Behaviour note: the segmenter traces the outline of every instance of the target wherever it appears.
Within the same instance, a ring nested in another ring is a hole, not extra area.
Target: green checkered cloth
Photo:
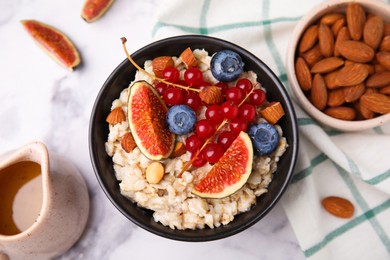
[[[292,182],[281,201],[305,255],[308,259],[390,259],[390,124],[366,131],[351,133],[345,133],[322,127],[295,104],[300,132],[300,146],[299,157]],[[285,56],[290,35],[299,19],[322,0],[247,0],[241,1],[227,0],[201,0],[195,1],[171,0],[161,2],[157,14],[157,20],[153,32],[154,40],[185,34],[200,34],[213,36],[233,42],[245,48],[256,55],[271,68],[291,93],[285,70]],[[336,218],[325,211],[321,205],[321,200],[328,196],[338,196],[346,198],[354,204],[355,212],[353,218],[347,219]]]

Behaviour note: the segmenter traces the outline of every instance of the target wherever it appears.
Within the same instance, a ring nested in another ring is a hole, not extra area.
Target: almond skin
[[[333,55],[334,49],[334,38],[333,33],[329,27],[328,25],[320,23],[318,31],[319,44],[322,55],[326,57],[330,57]]]
[[[337,36],[339,32],[345,25],[345,20],[346,19],[342,18],[338,20],[332,25],[331,29],[335,37]]]
[[[325,84],[324,78],[319,74],[315,74],[313,81],[311,92],[311,102],[317,109],[322,110],[326,108],[328,96],[327,98],[327,88]]]
[[[311,89],[312,85],[312,76],[310,72],[309,68],[304,59],[300,57],[298,57],[297,61],[296,59],[295,70],[298,82],[299,83],[302,90],[307,91]]]
[[[384,36],[389,36],[390,34],[390,23],[385,23],[384,26]]]
[[[340,89],[335,89],[328,92],[328,96],[327,105],[331,107],[335,107],[340,106],[345,102],[344,88],[338,88]]]
[[[376,58],[379,63],[387,69],[385,70],[390,70],[390,52],[386,51],[381,51],[376,54]]]
[[[115,124],[120,123],[126,121],[126,117],[124,112],[121,107],[116,107],[118,108],[113,109],[109,114],[106,119],[106,123],[107,122],[110,124]]]
[[[185,65],[187,69],[191,67],[196,67],[197,65],[197,61],[191,49],[189,47],[183,51],[180,56],[180,58]]]
[[[130,132],[127,132],[122,138],[121,142],[121,146],[124,151],[128,153],[132,151],[136,146],[135,140]]]
[[[220,88],[216,86],[206,86],[199,94],[199,96],[203,102],[210,105],[219,103],[223,101],[223,97]]]
[[[365,12],[363,8],[360,4],[354,3],[349,3],[346,10],[346,15],[349,32],[352,39],[357,41],[361,39],[363,32],[364,26],[366,22],[366,17]]]
[[[338,21],[338,20],[343,19],[344,19],[344,15],[340,13],[327,13],[329,14],[325,14],[320,20],[320,23],[328,25],[332,25]]]
[[[327,108],[324,112],[328,115],[337,119],[343,120],[350,121],[354,120],[356,116],[356,112],[354,108],[343,106],[339,106],[337,107],[331,107]]]
[[[343,67],[337,75],[336,79],[335,80],[335,84],[338,86],[353,86],[363,82],[367,77],[368,75],[368,71],[367,67],[362,64],[357,63],[353,63]]]
[[[385,71],[383,72],[378,72],[372,75],[367,79],[366,84],[367,87],[372,87],[377,88],[384,87],[390,84],[390,71]]]
[[[365,63],[369,62],[374,58],[375,54],[375,52],[373,48],[362,42],[356,41],[343,41],[338,44],[338,50],[343,57],[352,61],[361,63]]]
[[[357,85],[344,88],[343,87],[344,93],[345,102],[351,103],[357,100],[364,94],[365,90],[365,85],[362,83],[361,83]]]
[[[324,198],[321,203],[325,210],[331,214],[337,217],[342,218],[350,218],[353,216],[354,212],[354,207],[352,203],[348,200],[340,197],[333,196],[329,196],[329,197]]]
[[[340,56],[340,52],[338,51],[338,47],[341,42],[346,41],[351,39],[350,36],[349,32],[347,28],[348,27],[342,27],[337,35],[335,45],[334,52],[334,56]]]
[[[319,45],[319,43],[312,48],[306,52],[300,55],[304,58],[305,62],[306,60],[307,65],[311,67],[312,66],[319,61],[324,58],[324,57],[321,52]]]
[[[305,52],[314,46],[318,40],[318,25],[312,25],[305,31],[301,39],[301,41],[299,45],[299,52],[303,53],[304,52]]]
[[[364,105],[368,109],[372,111],[377,113],[384,114],[390,113],[390,97],[387,96],[383,94],[377,93],[373,93],[371,94],[365,94],[361,97],[360,101],[362,105]]]
[[[324,80],[325,78],[326,87],[327,85],[328,89],[335,89],[339,87],[336,83],[336,79],[340,70],[341,69],[334,71],[333,71],[325,75]]]
[[[380,51],[390,51],[390,34],[389,36],[385,36],[382,41],[379,48]]]
[[[379,93],[387,95],[390,95],[390,85],[383,87],[379,89]]]
[[[373,16],[368,19],[365,24],[363,32],[363,39],[365,43],[374,49],[377,49],[383,37],[384,25],[383,19],[381,17],[377,16]]]
[[[360,112],[361,116],[365,119],[370,119],[374,117],[375,115],[375,113],[373,112],[363,105],[362,105],[360,101],[358,102],[356,107],[359,112]]]
[[[154,74],[158,77],[163,77],[163,74],[162,74],[165,68],[174,66],[174,62],[171,56],[160,56],[160,57],[154,58],[152,61],[153,70]]]
[[[272,102],[271,104],[261,110],[260,111],[261,116],[265,118],[270,124],[276,124],[278,120],[284,116],[285,114],[284,110],[280,102]]]
[[[338,68],[344,64],[344,60],[340,59],[342,58],[334,57],[328,57],[330,58],[326,58],[320,61],[315,64],[314,65],[311,70],[312,73],[327,73],[333,71]]]

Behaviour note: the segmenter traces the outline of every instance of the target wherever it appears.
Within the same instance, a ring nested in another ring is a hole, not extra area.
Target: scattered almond
[[[305,91],[307,91],[311,89],[312,85],[312,76],[310,72],[309,68],[304,59],[300,57],[298,57],[296,61],[295,68],[295,70],[298,82],[301,88]]]
[[[186,148],[184,144],[182,142],[178,141],[175,144],[175,146],[171,155],[170,156],[171,158],[178,157],[186,153]]]
[[[333,71],[338,68],[344,64],[344,60],[340,59],[342,58],[334,57],[330,57],[322,60],[313,65],[312,70],[311,68],[311,73],[327,73]]]
[[[335,84],[338,86],[353,86],[358,84],[362,82],[366,79],[368,75],[368,71],[366,67],[362,64],[357,63],[353,63],[343,67],[339,72],[335,80]]]
[[[120,123],[124,121],[126,121],[126,117],[124,112],[121,107],[116,107],[118,108],[113,109],[109,114],[106,119],[106,123],[107,122],[110,124],[115,124]]]
[[[328,92],[328,96],[327,105],[330,107],[334,107],[341,106],[345,101],[344,88],[341,88],[337,89],[331,90]]]
[[[384,25],[383,19],[381,17],[377,16],[373,16],[368,19],[365,24],[363,34],[363,39],[365,43],[374,49],[377,49],[383,37]]]
[[[360,101],[362,105],[363,105],[368,109],[374,112],[382,114],[390,113],[390,97],[387,96],[383,94],[377,93],[374,93],[370,94],[365,94],[361,97]]]
[[[385,36],[382,41],[379,48],[380,51],[390,51],[390,35],[386,36]]]
[[[260,111],[261,116],[266,119],[269,123],[274,124],[278,123],[277,122],[285,113],[282,106],[280,102],[273,102],[266,107],[261,110]]]
[[[348,4],[346,11],[346,15],[349,32],[352,39],[357,41],[361,39],[363,32],[364,26],[366,21],[366,17],[365,12],[363,8],[360,4],[351,2],[353,3]]]
[[[312,66],[317,62],[324,58],[324,56],[322,54],[319,45],[319,43],[312,48],[306,52],[302,54],[301,55],[306,62],[308,66]]]
[[[365,90],[365,85],[362,83],[358,84],[357,85],[344,88],[344,94],[345,102],[349,103],[353,102],[357,100],[364,94]]]
[[[371,47],[366,44],[362,42],[356,41],[343,41],[338,44],[338,50],[343,57],[352,61],[362,63],[370,62],[374,57],[375,55],[375,51]]]
[[[367,79],[366,84],[367,87],[372,87],[377,88],[384,87],[390,84],[390,71],[384,71],[382,72],[378,72],[372,75]]]
[[[333,196],[329,196],[329,197],[324,198],[321,203],[325,210],[331,214],[337,217],[342,218],[350,218],[353,216],[354,212],[354,207],[352,203],[348,200],[340,197]]]
[[[183,51],[180,56],[180,58],[185,65],[187,69],[191,67],[196,67],[198,63],[191,49],[189,47]]]
[[[160,78],[164,76],[162,74],[165,68],[174,66],[174,62],[171,56],[160,56],[160,57],[154,58],[152,61],[153,71],[155,75],[156,76]]]
[[[334,37],[332,32],[328,25],[320,23],[322,24],[319,25],[318,34],[319,44],[321,52],[323,56],[328,57],[332,56],[334,51]]]
[[[148,182],[149,183],[154,184],[158,184],[162,179],[164,175],[164,166],[162,163],[155,161],[156,162],[152,162],[146,169],[146,179]]]
[[[386,51],[381,51],[377,53],[376,56],[377,61],[388,70],[390,71],[390,52]]]
[[[122,138],[121,142],[121,146],[124,151],[128,153],[132,151],[136,146],[135,140],[130,132],[127,132]]]
[[[323,78],[320,74],[315,74],[311,91],[311,102],[317,109],[322,110],[326,108],[328,96],[327,98],[327,90],[324,79]]]
[[[205,88],[199,93],[199,96],[203,102],[210,105],[210,104],[214,104],[219,103],[223,101],[223,97],[220,88],[215,86],[209,86]]]
[[[354,120],[356,116],[356,112],[354,108],[343,106],[339,106],[337,107],[331,107],[327,108],[324,112],[328,115],[337,119],[343,120],[350,121]]]

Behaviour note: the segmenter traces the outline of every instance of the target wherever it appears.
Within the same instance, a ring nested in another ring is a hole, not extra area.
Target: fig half
[[[57,29],[51,26],[35,20],[22,20],[21,23],[26,30],[30,35],[42,49],[61,65],[71,70],[72,70],[80,64],[80,56],[75,46],[69,38],[64,34]]]
[[[97,20],[107,11],[114,1],[115,0],[86,0],[83,7],[82,11],[81,16],[85,21],[90,23],[95,21]]]

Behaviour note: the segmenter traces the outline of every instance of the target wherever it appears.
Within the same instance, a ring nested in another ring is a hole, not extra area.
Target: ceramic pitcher
[[[78,240],[82,233],[86,224],[89,213],[89,198],[87,188],[83,178],[74,166],[57,155],[49,153],[45,145],[39,142],[35,142],[27,145],[0,158],[0,170],[22,161],[29,161],[37,163],[41,166],[42,190],[42,206],[39,214],[36,220],[30,227],[23,231],[14,235],[4,235],[0,234],[0,260],[5,259],[51,259],[65,252]]]

